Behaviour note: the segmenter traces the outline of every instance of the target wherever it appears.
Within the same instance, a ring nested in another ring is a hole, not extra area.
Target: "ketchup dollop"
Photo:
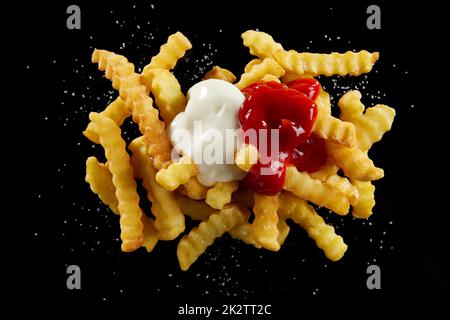
[[[247,87],[242,90],[246,98],[238,113],[238,119],[242,127],[245,143],[255,144],[259,151],[259,161],[251,169],[244,179],[242,184],[258,192],[269,195],[275,195],[281,190],[285,179],[286,166],[291,164],[297,167],[299,171],[313,172],[319,170],[326,160],[326,154],[323,140],[318,136],[311,133],[317,117],[317,107],[314,101],[320,92],[321,88],[320,84],[317,80],[310,78],[301,78],[288,83],[287,85],[276,82],[259,82]],[[278,129],[278,140],[273,142],[272,129]]]

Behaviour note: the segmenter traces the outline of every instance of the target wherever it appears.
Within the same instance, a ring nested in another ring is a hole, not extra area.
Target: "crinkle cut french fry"
[[[250,54],[258,57],[262,59],[270,57],[278,50],[284,50],[281,44],[274,41],[274,39],[269,34],[262,32],[252,30],[248,30],[242,34],[242,38],[245,46],[250,49]]]
[[[174,68],[178,60],[184,56],[187,50],[191,49],[192,45],[188,39],[180,32],[176,32],[176,33],[169,36],[167,42],[160,47],[160,51],[157,55],[152,57],[151,62],[143,69],[143,75],[148,70],[152,68],[160,68],[170,70]]]
[[[151,252],[153,250],[157,243],[159,239],[158,238],[156,229],[154,227],[154,221],[143,213],[142,214],[143,232],[143,236],[144,240],[142,246],[146,248],[147,252]]]
[[[337,175],[338,167],[333,163],[331,159],[327,159],[327,161],[321,169],[317,171],[309,174],[311,177],[325,182],[343,194],[348,200],[351,205],[355,205],[358,201],[359,197],[359,193],[357,189],[347,178]]]
[[[229,233],[233,238],[240,240],[248,244],[252,245],[256,248],[260,249],[262,247],[259,243],[255,238],[254,231],[255,231],[253,225],[248,223],[244,223],[239,225],[232,229]],[[290,228],[286,222],[285,218],[280,218],[278,222],[277,226],[279,233],[277,240],[278,244],[281,246],[284,242],[289,234]]]
[[[250,71],[255,65],[259,65],[262,61],[263,60],[256,58],[258,59],[253,59],[249,62],[248,62],[244,68],[244,72],[246,73],[250,72]]]
[[[331,104],[330,97],[328,93],[322,89],[321,89],[319,94],[315,101],[317,106],[319,110],[318,110],[321,115],[327,115],[331,116]]]
[[[332,116],[322,116],[319,112],[316,122],[314,126],[313,131],[321,137],[344,145],[349,147],[353,147],[356,142],[356,137],[355,128],[353,124],[349,122],[342,121]]]
[[[238,189],[239,184],[237,180],[236,181],[224,182],[218,182],[211,188],[207,192],[206,198],[205,202],[213,208],[217,209],[221,209],[227,204],[231,202],[232,193]]]
[[[143,86],[138,87],[133,87],[125,92],[129,92],[130,99],[126,101],[131,101],[133,113],[132,112],[133,120],[138,124],[140,132],[144,135],[148,148],[148,153],[153,159],[154,166],[159,170],[167,167],[171,162],[171,154],[172,146],[165,128],[165,123],[159,119],[159,113],[153,106],[152,99],[147,94],[143,94],[139,88],[143,88]],[[123,80],[123,82],[125,86],[127,81]],[[137,88],[134,92],[132,88]]]
[[[359,199],[356,205],[353,205],[352,215],[357,218],[364,218],[366,219],[372,215],[372,210],[375,205],[375,186],[369,181],[365,181],[351,180],[352,184],[356,187],[359,193]]]
[[[284,243],[289,233],[290,229],[289,225],[287,224],[285,219],[284,217],[280,217],[277,226],[279,231],[279,235],[277,240],[280,246]]]
[[[265,75],[261,80],[261,82],[276,82],[281,83],[280,79],[277,77],[273,75],[269,74]]]
[[[216,238],[221,237],[224,233],[233,229],[234,227],[247,221],[249,216],[248,210],[241,206],[235,205],[228,205],[218,212],[211,214],[207,220],[200,223],[198,227],[192,229],[189,234],[184,236],[180,241],[177,248],[177,256],[182,270],[186,271],[198,258],[214,241]]]
[[[104,111],[99,113],[110,118],[119,126],[121,126],[125,119],[131,115],[130,111],[126,108],[125,103],[119,96],[114,101],[110,103]],[[87,127],[83,134],[91,141],[97,144],[99,143],[97,134],[95,133],[95,129],[93,124],[94,123],[90,122]]]
[[[321,111],[320,106],[316,122],[314,126],[313,131],[321,137],[344,145],[349,147],[353,147],[356,143],[356,134],[354,125],[352,123],[343,121],[330,115],[328,115]]]
[[[87,161],[87,172],[86,179],[91,185],[92,190],[97,193],[104,203],[109,205],[115,214],[119,214],[118,207],[117,209],[118,201],[115,192],[115,188],[112,181],[112,176],[107,166],[98,162],[98,160],[94,157],[89,157]],[[154,228],[152,219],[147,217],[143,212],[141,218],[143,226],[143,242],[142,246],[146,248],[147,252],[151,252],[155,246],[158,240],[157,234]],[[101,190],[98,192],[94,191],[96,190]]]
[[[155,198],[151,192],[147,190],[147,197],[151,203],[151,211],[153,215],[159,220],[159,223],[163,219],[172,225],[170,219],[164,219],[165,215],[165,207],[160,204]],[[161,230],[157,230],[157,234],[159,239],[168,241],[170,240],[174,240],[180,233],[184,231],[184,226],[181,232],[174,228],[164,228],[167,226],[156,225],[156,219],[155,222],[155,228],[159,228]],[[183,223],[184,221],[184,215],[183,217]]]
[[[94,49],[91,60],[94,63],[98,63],[98,69],[101,71],[105,71],[105,77],[112,81],[113,87],[114,89],[118,90],[120,89],[121,79],[135,74],[135,69],[133,64],[129,62],[125,57],[106,50]],[[126,101],[125,91],[119,94],[123,100]],[[138,75],[135,80],[139,80]]]
[[[203,79],[204,80],[213,79],[217,79],[226,81],[230,83],[234,83],[236,80],[236,76],[230,71],[226,69],[222,68],[218,66],[214,66],[211,70],[206,73]]]
[[[94,157],[89,157],[86,162],[86,175],[85,179],[89,184],[91,189],[94,193],[98,195],[102,202],[109,206],[109,207],[115,214],[119,214],[118,206],[118,202],[117,198],[115,194],[116,190],[114,186],[112,181],[112,177],[111,173],[106,165],[98,162],[98,160]],[[97,134],[94,135],[98,138]]]
[[[328,139],[345,145],[351,147],[355,145],[356,141],[356,137],[355,128],[353,124],[349,122],[341,121],[340,119],[336,118],[331,115],[331,106],[329,94],[322,89],[315,102],[318,108],[318,114],[316,122],[314,126],[313,131],[324,139]]]
[[[197,200],[201,200],[206,198],[207,192],[210,188],[203,185],[198,181],[197,177],[193,176],[185,183],[181,186],[179,187],[179,191],[183,190],[187,196],[193,199]]]
[[[349,202],[345,196],[331,186],[317,179],[313,179],[307,172],[300,172],[293,166],[289,166],[286,171],[285,183],[283,189],[291,192],[297,196],[306,200],[310,201],[319,206],[323,206],[331,210],[340,215],[346,215],[349,210]]]
[[[153,101],[148,95],[148,91],[145,85],[141,84],[139,75],[135,73],[126,76],[120,77],[115,77],[112,79],[121,79],[116,81],[120,83],[119,93],[125,101],[128,108],[134,108],[136,103],[138,103],[142,100],[148,100],[146,97],[150,98],[151,106],[153,108]]]
[[[254,231],[253,225],[248,223],[244,223],[238,225],[228,232],[233,238],[240,240],[246,243],[247,244],[252,245],[256,248],[258,248],[259,249],[263,247],[255,240]]]
[[[115,188],[112,181],[112,176],[107,166],[98,162],[98,160],[94,157],[89,157],[87,163],[87,174],[86,179],[90,181],[91,187],[95,193],[98,193],[103,202],[108,205],[112,209],[114,213],[119,214],[118,207],[117,209],[118,201],[115,192]],[[141,218],[143,226],[143,242],[142,246],[146,248],[147,252],[151,252],[155,246],[158,240],[157,234],[154,228],[152,219],[147,217],[143,212]],[[103,191],[96,192],[94,189],[98,188]]]
[[[278,241],[279,234],[278,225],[278,215],[277,213],[279,205],[278,199],[278,195],[270,196],[255,192],[254,195],[255,202],[253,208],[255,218],[252,224],[254,231],[255,240],[263,247],[273,251],[277,251],[280,249],[280,245]]]
[[[334,174],[327,178],[326,183],[330,185],[340,192],[345,195],[351,205],[353,206],[358,203],[359,198],[359,194],[358,190],[347,178]]]
[[[356,147],[364,151],[370,149],[373,143],[380,141],[385,132],[390,131],[395,115],[395,110],[385,105],[377,105],[367,109],[363,115],[364,105],[360,102],[361,94],[357,91],[350,91],[341,98],[338,104],[341,110],[341,119],[353,123],[356,129]]]
[[[257,163],[259,155],[258,150],[254,145],[248,144],[243,144],[240,149],[236,152],[235,159],[235,165],[245,172],[249,172],[250,171],[252,166]]]
[[[116,196],[118,200],[118,207],[120,214],[120,219],[122,247],[122,251],[129,252],[135,250],[141,246],[143,242],[143,226],[141,220],[142,213],[139,204],[139,197],[136,190],[136,183],[133,177],[133,170],[131,166],[128,154],[125,148],[125,142],[121,136],[121,130],[113,120],[97,113],[90,113],[89,119],[94,123],[100,143],[105,150],[105,154],[108,161],[108,166],[113,178],[113,183],[116,189]]]
[[[286,84],[292,81],[302,78],[315,78],[311,75],[307,75],[305,74],[301,75],[293,73],[290,73],[286,72],[281,78],[281,82],[285,84]],[[321,93],[323,90],[322,88]]]
[[[349,148],[345,146],[328,141],[325,143],[327,154],[332,157],[337,166],[341,169],[347,177],[358,180],[367,181],[378,180],[384,176],[384,172],[382,169],[375,167],[373,161],[368,157],[367,153],[356,148]]]
[[[260,81],[265,75],[270,74],[276,76],[277,78],[281,77],[284,73],[284,71],[273,59],[269,58],[265,58],[260,64],[253,66],[249,72],[242,74],[241,78],[238,83],[234,84],[240,89],[242,89],[250,85],[255,82]]]
[[[173,193],[169,192],[157,183],[155,178],[156,174],[156,170],[153,166],[150,158],[147,153],[146,147],[142,136],[130,142],[129,148],[133,154],[132,159],[137,171],[140,173],[137,175],[142,177],[142,184],[147,191],[147,195],[152,204],[152,211],[154,214],[156,219],[154,225],[158,233],[158,238],[162,240],[170,240],[175,239],[178,235],[184,231],[185,227],[184,215],[181,211]],[[153,207],[157,207],[156,211]]]
[[[146,141],[150,144],[149,151],[154,158],[155,165],[158,169],[167,166],[170,162],[170,157],[171,145],[168,137],[164,129],[164,123],[158,119],[158,111],[153,107],[151,98],[147,95],[145,86],[140,83],[140,76],[135,73],[133,64],[129,63],[125,57],[103,50],[96,49],[92,56],[92,62],[99,62],[99,69],[103,71],[106,69],[106,77],[112,81],[114,89],[118,89],[121,97],[125,101],[127,108],[132,109],[133,120],[138,124],[140,132],[146,136]]]
[[[294,73],[285,73],[281,78],[282,83],[286,84],[290,82],[298,79],[304,77],[303,75],[299,75]]]
[[[335,75],[352,75],[356,76],[365,73],[370,72],[374,64],[378,59],[379,55],[378,52],[370,53],[364,50],[355,53],[350,51],[342,54],[338,53],[325,54],[307,53],[299,53],[293,50],[286,51],[278,50],[272,55],[278,64],[282,66],[287,73],[294,73],[300,75],[306,74],[313,76],[324,75],[328,76]]]
[[[194,220],[200,220],[202,221],[207,219],[215,210],[203,201],[194,200],[189,197],[185,196],[175,193],[175,197],[179,206],[180,206],[182,212],[189,217]]]
[[[358,90],[351,90],[343,95],[338,101],[338,105],[340,109],[340,118],[347,121],[354,115],[359,115],[364,112],[365,108],[361,101],[362,95]]]
[[[95,49],[91,58],[93,62],[98,62],[99,69],[103,71],[107,69],[106,76],[108,79],[112,80],[114,88],[119,90],[120,96],[125,102],[127,107],[131,109],[132,113],[133,121],[137,123],[140,131],[145,137],[146,142],[148,145],[148,153],[152,156],[154,165],[158,170],[167,167],[171,161],[171,152],[172,146],[168,136],[165,130],[165,125],[163,121],[159,120],[159,112],[153,106],[152,100],[147,94],[145,86],[140,83],[140,76],[135,73],[133,64],[129,63],[125,57],[103,50]]]
[[[344,242],[341,236],[336,235],[333,227],[326,224],[323,219],[316,212],[313,207],[309,206],[307,202],[287,192],[282,192],[280,195],[280,204],[279,213],[286,218],[289,218],[306,230],[309,236],[315,241],[317,246],[324,251],[327,258],[333,261],[337,261],[341,259],[347,250],[347,246]]]
[[[146,76],[141,78],[141,80],[151,92],[160,111],[162,117],[167,125],[171,122],[176,115],[184,110],[186,105],[186,99],[181,90],[181,87],[176,77],[169,71],[165,69],[153,68],[146,73]]]
[[[172,191],[179,187],[182,184],[186,183],[190,178],[195,176],[199,173],[197,168],[189,156],[183,156],[179,161],[171,164],[167,169],[163,169],[159,171],[156,175],[156,181],[168,191]]]

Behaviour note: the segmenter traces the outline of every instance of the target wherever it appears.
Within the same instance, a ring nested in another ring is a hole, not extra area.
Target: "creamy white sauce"
[[[188,92],[188,101],[185,111],[177,115],[171,123],[169,130],[170,138],[176,152],[191,157],[198,168],[200,173],[198,177],[199,182],[206,186],[211,186],[215,183],[242,179],[246,173],[233,164],[235,153],[242,144],[242,140],[238,133],[241,129],[237,116],[238,110],[245,98],[241,91],[232,84],[223,80],[209,79],[195,84]]]

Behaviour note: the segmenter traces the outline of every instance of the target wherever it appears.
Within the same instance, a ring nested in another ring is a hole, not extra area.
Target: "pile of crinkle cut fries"
[[[318,112],[313,132],[325,141],[326,162],[318,171],[311,173],[299,171],[295,166],[287,167],[282,191],[275,195],[267,195],[255,192],[241,185],[239,181],[219,182],[210,187],[201,184],[197,178],[199,171],[195,163],[187,155],[175,162],[171,159],[172,145],[166,129],[177,114],[184,111],[187,101],[178,81],[171,71],[192,45],[181,32],[171,35],[141,74],[135,72],[135,67],[124,56],[103,50],[94,50],[92,60],[112,83],[113,88],[119,91],[118,97],[101,112],[89,114],[90,122],[83,133],[88,139],[104,148],[106,160],[103,164],[96,157],[88,157],[86,165],[86,179],[92,190],[120,219],[122,250],[128,253],[144,246],[149,253],[160,240],[174,240],[185,231],[185,216],[201,222],[178,241],[177,254],[181,269],[186,271],[215,239],[228,232],[231,236],[255,247],[278,251],[289,233],[287,218],[302,226],[330,261],[340,260],[347,249],[342,237],[336,234],[333,226],[327,225],[312,205],[329,209],[339,215],[346,215],[350,211],[356,218],[369,218],[375,205],[373,181],[384,177],[383,170],[375,166],[367,152],[392,126],[395,110],[385,105],[377,105],[366,109],[362,103],[360,91],[348,91],[339,100],[340,117],[332,116],[329,94],[322,89],[316,100]],[[218,79],[233,83],[239,90],[257,82],[271,82],[286,83],[303,77],[359,75],[370,71],[380,55],[365,51],[327,54],[301,53],[291,50],[287,51],[268,34],[250,30],[242,34],[244,44],[256,58],[249,62],[239,80],[229,71],[216,65],[204,75],[204,79]],[[235,165],[248,173],[258,156],[258,151],[253,145],[245,144],[236,154]],[[141,134],[127,146],[121,135],[121,125],[129,115],[137,125]],[[151,213],[146,213],[140,208],[136,182],[141,182],[151,203]]]

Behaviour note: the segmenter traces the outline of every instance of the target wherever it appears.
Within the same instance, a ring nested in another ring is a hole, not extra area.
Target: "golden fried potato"
[[[378,59],[379,55],[378,52],[370,53],[364,50],[355,53],[350,51],[342,54],[338,53],[325,54],[309,53],[299,53],[293,50],[286,51],[282,50],[279,50],[273,53],[273,57],[282,68],[288,73],[292,73],[300,75],[304,74],[313,76],[326,75],[326,76],[339,75],[343,76],[348,75],[356,76],[365,73],[370,72],[374,64]]]
[[[343,194],[328,184],[317,179],[313,179],[307,172],[300,172],[293,166],[288,166],[286,173],[286,180],[283,189],[291,192],[297,196],[306,200],[310,201],[319,206],[323,206],[331,210],[340,215],[346,215],[349,211],[349,202],[344,194]]]
[[[208,205],[203,201],[195,200],[187,196],[185,196],[175,193],[175,197],[177,202],[180,207],[182,212],[189,217],[194,220],[199,220],[203,221],[208,219],[211,214],[216,211],[216,210]]]
[[[147,252],[152,252],[157,243],[159,239],[158,240],[157,232],[154,226],[154,220],[148,217],[143,213],[142,214],[143,232],[143,236],[144,240],[142,246],[146,248]]]
[[[109,207],[115,214],[119,214],[118,206],[118,202],[117,198],[115,194],[116,190],[112,181],[112,177],[111,173],[106,165],[98,162],[98,160],[94,157],[89,157],[86,162],[86,174],[85,181],[88,182],[93,192],[98,195],[102,202],[109,206]],[[97,134],[94,135],[98,138]]]
[[[268,74],[264,76],[261,80],[263,82],[276,82],[281,83],[281,80],[277,77],[274,75]]]
[[[259,249],[263,247],[256,241],[254,234],[254,229],[251,223],[244,223],[238,225],[228,232],[234,239],[237,239],[242,241],[247,244],[252,245],[256,248]]]
[[[247,221],[249,214],[248,210],[241,206],[231,205],[228,205],[218,212],[211,214],[206,221],[201,222],[199,226],[191,230],[189,234],[184,236],[180,241],[177,248],[177,256],[182,270],[184,271],[188,270],[192,263],[196,261],[201,254],[213,243],[215,239],[221,237],[224,233],[233,229],[234,227]]]
[[[363,115],[364,105],[360,102],[361,94],[357,91],[350,91],[341,98],[338,104],[341,110],[340,118],[354,124],[356,131],[356,147],[359,149],[364,151],[369,150],[373,143],[380,141],[383,135],[391,129],[395,114],[395,110],[385,105],[378,105],[366,109]]]
[[[107,108],[103,111],[99,113],[110,118],[119,126],[121,126],[125,119],[129,117],[131,113],[128,108],[126,108],[125,102],[119,97],[107,106]],[[95,133],[95,129],[93,124],[94,123],[90,122],[87,127],[83,134],[91,141],[97,144],[99,143],[97,134]]]
[[[242,34],[242,38],[245,46],[250,49],[250,54],[258,57],[262,59],[269,57],[272,57],[274,53],[278,50],[282,50],[283,49],[282,45],[278,43],[273,40],[272,36],[266,33],[252,30],[248,30]]]
[[[97,113],[90,112],[89,118],[94,124],[100,143],[105,150],[105,154],[108,161],[108,166],[112,176],[112,180],[116,190],[116,195],[118,202],[118,209],[120,213],[121,238],[122,242],[122,250],[126,252],[134,251],[143,244],[143,226],[141,220],[142,212],[139,206],[139,197],[136,190],[136,183],[133,177],[133,170],[131,166],[128,154],[125,148],[125,143],[121,136],[121,130],[113,120]]]
[[[347,178],[334,174],[327,178],[326,183],[330,185],[334,188],[340,192],[345,195],[351,205],[356,205],[354,204],[358,203],[359,198],[359,194],[358,190]]]
[[[156,174],[156,178],[157,182],[167,190],[172,191],[179,187],[182,184],[186,183],[192,177],[196,176],[199,172],[196,166],[193,162],[189,156],[184,156],[177,162],[173,163],[166,169],[161,170]]]
[[[151,159],[147,153],[147,147],[142,136],[130,142],[129,148],[132,153],[132,163],[134,167],[135,177],[140,177],[142,180],[142,184],[147,191],[147,196],[152,203],[152,211],[156,219],[153,225],[157,231],[158,238],[162,240],[173,240],[184,231],[185,227],[184,216],[179,207],[174,194],[168,191],[156,182],[156,170],[153,166]]]
[[[280,206],[279,211],[281,215],[292,220],[306,230],[309,236],[315,241],[317,246],[324,251],[327,258],[333,261],[337,261],[341,259],[347,250],[347,246],[344,242],[341,236],[336,235],[333,227],[326,224],[323,219],[316,212],[313,207],[309,206],[307,202],[287,192],[282,192],[280,195]]]
[[[364,152],[356,148],[349,148],[343,145],[337,144],[332,142],[326,141],[326,150],[328,155],[332,157],[337,166],[342,169],[345,175],[350,178],[365,181],[378,180],[384,176],[384,172],[382,169],[375,167],[372,160],[368,157],[367,152]]]
[[[284,217],[280,217],[278,222],[277,227],[279,231],[279,235],[277,240],[280,246],[284,243],[289,233],[290,229],[289,225],[286,223],[286,219]]]
[[[193,176],[185,183],[178,188],[178,192],[179,191],[183,190],[185,195],[186,195],[192,199],[199,200],[206,199],[207,193],[210,188],[205,186],[199,182],[197,177]]]
[[[254,234],[256,242],[265,248],[273,251],[277,251],[280,249],[278,223],[279,221],[277,212],[279,206],[278,195],[270,196],[255,192],[254,195],[255,203],[253,207],[255,218],[252,224],[254,230]]]
[[[318,108],[318,113],[316,122],[313,128],[313,132],[314,132],[321,137],[350,147],[354,146],[356,142],[356,138],[355,129],[353,124],[349,122],[341,121],[340,119],[336,118],[331,115],[331,106],[329,94],[322,89],[315,102]]]
[[[244,68],[244,73],[246,73],[250,72],[251,69],[256,65],[257,65],[261,64],[262,60],[257,58],[258,59],[253,59],[248,63],[247,64]]]
[[[176,77],[169,71],[165,69],[153,68],[147,72],[146,75],[141,77],[141,81],[145,84],[152,94],[158,107],[162,117],[166,124],[168,126],[176,115],[184,110],[186,106],[186,99],[181,90],[181,87]]]
[[[230,71],[226,69],[222,68],[218,66],[214,66],[211,70],[206,73],[203,79],[204,80],[212,79],[216,79],[223,80],[228,82],[233,83],[236,81],[236,76]]]
[[[231,181],[229,182],[218,182],[211,188],[207,192],[206,198],[205,202],[213,208],[218,209],[222,209],[226,204],[230,203],[233,192],[237,190],[239,185],[238,181]]]
[[[317,97],[315,102],[318,108],[318,110],[319,114],[323,116],[328,115],[326,116],[331,116],[331,104],[330,97],[329,93],[324,90],[322,88],[319,93],[318,97]]]
[[[273,75],[278,78],[284,74],[284,70],[271,58],[265,58],[262,63],[256,65],[252,67],[250,71],[247,73],[242,74],[241,78],[238,83],[234,84],[240,89],[242,89],[256,82],[261,80],[262,78],[268,74]]]
[[[285,84],[289,83],[290,82],[304,77],[304,75],[300,75],[293,73],[285,73],[281,78],[281,82]]]
[[[372,210],[375,205],[375,186],[369,181],[365,181],[351,180],[352,184],[356,187],[359,193],[359,198],[357,203],[352,206],[352,215],[357,218],[361,218],[368,219],[372,214]]]
[[[156,56],[152,57],[150,64],[145,67],[143,71],[143,76],[148,71],[153,68],[158,68],[170,70],[174,68],[178,60],[184,56],[187,50],[191,49],[192,45],[188,39],[180,32],[177,32],[168,37],[166,44],[162,45],[159,52]]]
[[[147,94],[145,86],[140,83],[140,76],[135,73],[133,64],[129,63],[125,57],[103,50],[95,49],[91,61],[99,63],[99,69],[103,71],[107,70],[106,77],[113,81],[113,87],[119,91],[121,98],[125,101],[127,108],[131,109],[133,121],[138,124],[140,132],[145,136],[145,140],[148,146],[149,155],[152,156],[154,165],[159,170],[167,167],[171,162],[171,152],[172,146],[168,136],[165,130],[165,124],[159,118],[159,112],[153,106],[152,100]]]
[[[259,155],[258,150],[254,145],[249,144],[245,144],[236,152],[235,159],[235,164],[242,170],[246,172],[250,171],[252,166],[257,163]]]

